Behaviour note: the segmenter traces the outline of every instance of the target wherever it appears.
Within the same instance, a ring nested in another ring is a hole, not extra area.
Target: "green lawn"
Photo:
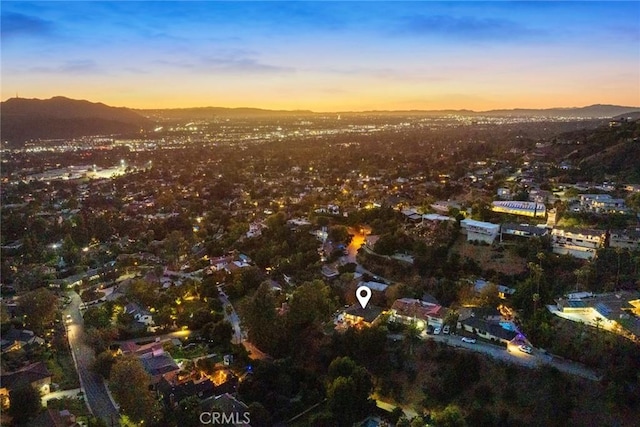
[[[79,380],[71,354],[62,354],[58,353],[53,355],[50,359],[47,360],[47,366],[52,375],[52,382],[58,384],[61,390],[65,390],[79,388],[80,384]]]

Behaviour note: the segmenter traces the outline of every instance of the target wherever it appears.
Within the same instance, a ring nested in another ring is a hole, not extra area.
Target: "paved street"
[[[81,301],[77,293],[70,291],[71,302],[64,313],[65,318],[67,314],[71,315],[72,321],[68,326],[68,337],[74,360],[80,379],[82,391],[84,391],[86,400],[92,413],[97,417],[101,418],[109,425],[117,425],[119,417],[119,412],[113,404],[108,394],[106,385],[102,378],[90,369],[95,357],[94,351],[84,341],[83,319],[79,308]]]
[[[564,360],[554,356],[546,354],[534,348],[532,354],[523,353],[516,345],[511,345],[506,349],[502,347],[484,342],[478,339],[476,343],[466,343],[461,341],[462,336],[456,335],[423,335],[422,338],[444,343],[451,346],[485,354],[495,359],[517,364],[531,368],[535,368],[544,365],[553,366],[562,372],[592,380],[598,381],[599,377],[594,371],[582,365],[575,362]]]
[[[247,340],[245,335],[242,331],[240,324],[240,319],[238,315],[221,286],[218,286],[220,302],[222,302],[224,309],[225,319],[232,325],[233,331],[232,343],[237,344],[242,344],[249,353],[250,357],[253,359],[270,359],[270,356],[260,350]],[[230,313],[227,312],[229,309]]]

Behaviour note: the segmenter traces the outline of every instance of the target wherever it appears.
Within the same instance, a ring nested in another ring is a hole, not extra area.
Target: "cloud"
[[[273,65],[261,62],[254,58],[244,55],[241,51],[234,54],[228,54],[209,56],[204,56],[195,62],[191,61],[159,60],[154,62],[158,64],[186,69],[196,72],[200,72],[226,74],[270,74],[287,73],[296,72],[295,68],[283,66]]]
[[[11,39],[17,36],[47,36],[53,31],[53,25],[50,21],[44,20],[40,18],[19,13],[9,12],[1,14],[1,24],[0,33],[3,40]]]
[[[476,40],[507,41],[516,39],[521,40],[527,38],[531,38],[543,35],[542,31],[529,28],[517,22],[508,19],[498,18],[457,17],[445,15],[417,15],[403,18],[400,23],[392,32],[401,35],[430,36],[442,36],[460,40],[466,40],[471,41]]]
[[[30,68],[29,71],[37,73],[56,74],[70,74],[74,75],[87,74],[101,74],[105,72],[92,60],[83,59],[85,60],[72,60],[66,61],[58,66],[46,67],[39,66]]]

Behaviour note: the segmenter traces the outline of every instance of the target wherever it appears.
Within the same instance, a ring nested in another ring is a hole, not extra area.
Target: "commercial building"
[[[544,218],[546,214],[546,208],[544,204],[535,202],[513,201],[494,201],[492,204],[492,211],[497,212],[530,217],[539,217]]]

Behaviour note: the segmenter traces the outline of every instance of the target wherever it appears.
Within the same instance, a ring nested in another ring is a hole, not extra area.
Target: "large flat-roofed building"
[[[582,259],[590,259],[596,256],[597,249],[604,247],[606,239],[606,232],[602,230],[588,229],[566,229],[554,228],[551,233],[552,237],[552,244],[553,252],[559,254],[567,254]]]
[[[470,219],[465,219],[460,222],[463,233],[466,232],[467,236],[467,241],[481,241],[490,244],[492,244],[500,231],[500,225],[487,222],[478,221]]]
[[[535,202],[515,201],[494,201],[492,204],[492,211],[497,212],[530,217],[539,217],[544,218],[546,214],[546,208],[544,204]]]

